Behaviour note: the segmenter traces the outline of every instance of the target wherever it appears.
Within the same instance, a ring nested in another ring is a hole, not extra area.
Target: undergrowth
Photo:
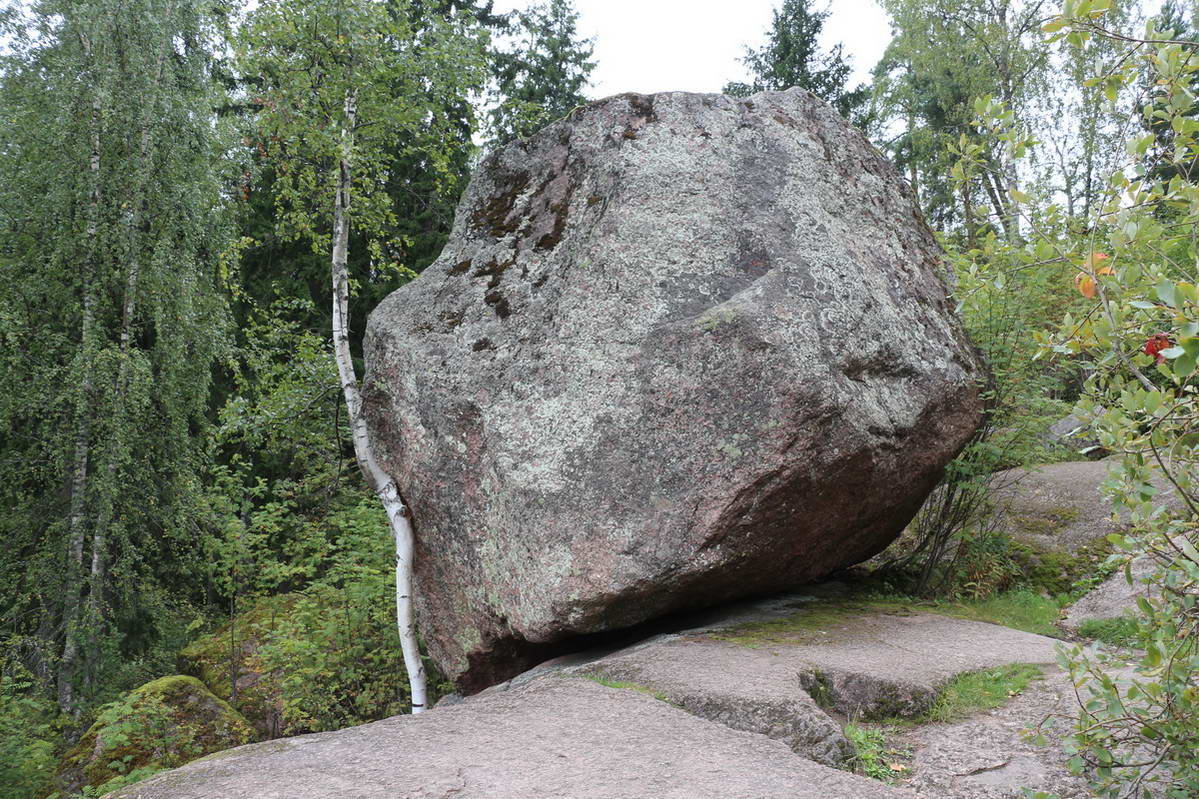
[[[1137,643],[1138,624],[1135,619],[1123,617],[1111,619],[1094,619],[1083,622],[1078,626],[1078,631],[1081,636],[1099,641],[1112,646],[1121,647],[1131,647]]]
[[[889,744],[884,728],[848,723],[844,729],[844,734],[854,747],[855,753],[846,766],[855,773],[886,783],[894,783],[899,775],[908,770],[907,766],[897,759],[902,753]]]

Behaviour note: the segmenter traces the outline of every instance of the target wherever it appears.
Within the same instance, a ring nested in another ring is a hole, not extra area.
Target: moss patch
[[[74,748],[65,755],[59,769],[58,780],[67,793],[79,792],[85,785],[97,788],[101,794],[168,768],[174,768],[210,753],[247,743],[252,739],[252,730],[243,717],[192,676],[176,675],[159,679],[143,685],[101,710],[97,720]]]
[[[675,705],[666,694],[639,683],[628,681],[615,680],[599,675],[590,675],[582,675],[587,679],[610,688],[633,691],[647,695],[665,703]]]
[[[1017,528],[1026,533],[1033,535],[1053,535],[1059,532],[1070,524],[1077,520],[1079,513],[1076,507],[1065,505],[1049,508],[1039,509],[1035,512],[1012,516],[1012,521]]]
[[[255,730],[257,741],[279,735],[282,703],[282,676],[268,671],[259,654],[259,647],[277,627],[279,620],[291,612],[297,600],[295,594],[261,598],[217,630],[196,640],[181,651],[179,657],[181,670],[200,679],[215,695],[234,704]],[[235,699],[232,689],[232,678],[236,672],[238,692]]]
[[[1052,595],[1076,598],[1086,591],[1078,586],[1083,583],[1092,584],[1097,581],[1088,579],[1100,572],[1102,563],[1114,550],[1104,534],[1079,547],[1076,553],[1060,550],[1040,551],[1026,544],[1016,544],[1016,558],[1025,576],[1024,583],[1031,588],[1042,590]]]
[[[915,611],[908,600],[890,599],[869,599],[867,600],[813,601],[809,606],[793,614],[780,618],[746,623],[708,633],[704,637],[753,648],[782,644],[813,644],[839,640],[851,633],[850,621],[861,615],[880,613],[903,616],[914,615]]]
[[[773,645],[826,643],[843,639],[852,635],[855,629],[852,621],[863,614],[901,616],[910,616],[924,611],[959,618],[997,624],[1011,628],[1053,637],[1061,637],[1056,624],[1060,614],[1060,605],[1055,601],[1027,589],[999,594],[981,600],[920,600],[904,597],[882,597],[847,600],[816,600],[804,609],[782,618],[747,623],[709,633],[705,637],[753,648]]]

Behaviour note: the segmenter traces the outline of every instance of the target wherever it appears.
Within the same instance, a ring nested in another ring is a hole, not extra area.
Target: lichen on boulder
[[[622,95],[585,106],[532,137],[502,147],[482,161],[460,205],[451,237],[438,261],[372,312],[366,334],[366,411],[378,455],[414,511],[419,614],[431,657],[467,693],[506,679],[587,634],[625,627],[671,612],[789,588],[871,557],[898,535],[982,418],[977,382],[984,371],[948,300],[939,248],[897,170],[829,106],[801,89],[742,98],[695,94]]]
[[[178,675],[161,678],[143,685],[103,709],[97,720],[63,759],[58,774],[59,787],[67,795],[80,792],[86,785],[98,789],[100,794],[162,770],[176,767],[208,754],[247,743],[252,739],[252,730],[243,717],[225,702],[214,695],[195,677]]]

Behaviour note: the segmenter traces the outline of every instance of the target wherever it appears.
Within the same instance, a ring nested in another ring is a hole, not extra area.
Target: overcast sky
[[[771,22],[773,8],[782,4],[779,0],[585,0],[574,0],[582,35],[595,37],[595,56],[598,63],[588,95],[595,99],[627,91],[647,93],[674,90],[717,92],[730,80],[745,79],[746,73],[739,61],[746,45],[760,47]],[[889,19],[874,0],[828,0],[831,16],[826,22],[822,42],[826,48],[841,41],[852,61],[855,82],[863,82],[889,42]],[[496,0],[496,11],[505,12],[528,5],[528,0]]]

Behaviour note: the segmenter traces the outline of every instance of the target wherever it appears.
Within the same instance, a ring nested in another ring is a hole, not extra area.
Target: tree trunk
[[[968,180],[962,182],[960,190],[962,199],[964,222],[966,232],[967,244],[968,249],[974,250],[977,246],[977,228],[974,216],[974,207],[972,199],[972,188]]]
[[[1011,215],[1008,209],[1008,204],[1003,201],[1001,187],[997,187],[992,173],[988,170],[984,169],[981,174],[981,181],[987,195],[991,202],[993,209],[1003,228],[1006,238],[1010,241],[1014,241],[1014,232],[1011,227]]]
[[[60,712],[76,718],[79,711],[74,682],[79,660],[78,641],[82,600],[84,545],[86,534],[86,511],[91,444],[91,420],[93,415],[94,365],[96,354],[95,306],[96,302],[96,240],[98,229],[100,193],[99,175],[101,159],[99,126],[101,110],[99,98],[93,98],[91,112],[91,150],[88,169],[89,193],[83,287],[81,330],[82,373],[76,408],[75,452],[70,484],[70,500],[65,591],[63,609],[64,642],[57,675],[57,695]],[[80,41],[85,56],[90,56],[90,42],[81,34]]]
[[[123,414],[130,381],[132,336],[141,266],[139,235],[145,203],[145,190],[151,168],[152,127],[158,90],[162,82],[167,55],[165,47],[158,55],[151,95],[142,99],[143,117],[140,127],[138,161],[134,166],[136,179],[132,183],[129,200],[130,212],[126,222],[126,244],[127,250],[119,345],[119,366],[113,389],[113,417]],[[88,599],[85,617],[87,623],[89,659],[94,662],[98,655],[100,625],[103,614],[101,602],[104,593],[108,532],[114,513],[112,493],[117,485],[120,463],[124,450],[124,419],[115,418],[106,446],[103,491],[92,536],[92,553]]]
[[[408,510],[393,479],[384,471],[375,458],[362,408],[360,387],[353,363],[349,339],[349,317],[348,254],[350,195],[352,178],[353,132],[356,121],[356,94],[351,89],[345,97],[346,126],[341,133],[342,146],[334,211],[331,272],[333,294],[332,327],[335,359],[348,412],[357,462],[368,483],[378,496],[386,510],[395,542],[396,556],[396,605],[398,629],[411,692],[413,714],[422,712],[426,705],[426,683],[424,666],[419,652],[412,601],[414,536]]]

